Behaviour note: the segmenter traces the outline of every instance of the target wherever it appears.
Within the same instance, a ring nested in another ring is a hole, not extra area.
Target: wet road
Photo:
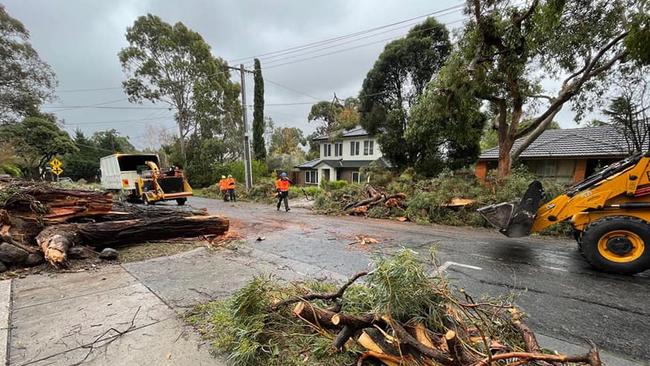
[[[593,340],[600,348],[628,358],[650,363],[650,270],[632,277],[605,274],[593,271],[577,252],[575,243],[569,240],[534,237],[510,240],[491,230],[437,226],[424,226],[411,223],[350,217],[328,217],[313,214],[306,210],[294,209],[290,213],[276,212],[274,207],[247,203],[230,204],[208,199],[192,198],[190,202],[194,207],[206,207],[213,213],[224,214],[231,218],[233,227],[245,234],[248,246],[258,250],[348,276],[366,267],[371,257],[378,254],[390,255],[402,247],[409,248],[421,254],[423,261],[429,257],[430,247],[435,247],[438,260],[455,284],[479,298],[484,295],[497,296],[517,294],[516,304],[531,316],[529,323],[540,334],[582,345],[587,338]],[[379,244],[363,247],[351,244],[355,235],[370,235],[379,240]],[[258,243],[254,240],[261,235],[267,239]]]

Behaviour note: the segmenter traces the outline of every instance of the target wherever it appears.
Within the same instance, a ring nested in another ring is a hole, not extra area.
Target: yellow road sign
[[[55,168],[60,168],[62,165],[61,161],[56,158],[54,158],[49,162],[50,166],[54,169]]]
[[[64,170],[59,167],[61,166],[56,166],[58,167],[53,167],[51,170],[52,173],[57,175],[57,176],[61,174],[63,171]]]

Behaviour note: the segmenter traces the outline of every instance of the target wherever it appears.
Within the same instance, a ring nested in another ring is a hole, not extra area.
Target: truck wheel
[[[584,256],[593,267],[606,272],[624,274],[635,274],[650,268],[650,224],[640,219],[628,216],[613,216],[601,219],[589,225],[582,234],[581,249]]]
[[[179,206],[181,206],[185,205],[185,204],[187,200],[187,198],[177,198],[176,201]]]

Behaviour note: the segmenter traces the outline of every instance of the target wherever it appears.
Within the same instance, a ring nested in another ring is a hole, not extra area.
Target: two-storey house
[[[297,177],[297,184],[318,184],[323,180],[344,180],[350,182],[363,182],[363,176],[359,170],[373,162],[381,166],[387,167],[391,166],[383,157],[376,139],[368,134],[363,128],[357,127],[332,136],[321,136],[312,140],[320,144],[320,158],[295,166],[299,171]]]

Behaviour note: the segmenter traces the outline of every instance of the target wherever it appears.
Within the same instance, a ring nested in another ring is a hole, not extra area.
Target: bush
[[[7,174],[13,177],[21,177],[22,173],[19,167],[15,165],[8,163],[0,165],[0,174]]]
[[[327,191],[338,190],[343,188],[348,185],[348,182],[344,180],[340,180],[332,181],[322,180],[320,184],[320,188]]]

